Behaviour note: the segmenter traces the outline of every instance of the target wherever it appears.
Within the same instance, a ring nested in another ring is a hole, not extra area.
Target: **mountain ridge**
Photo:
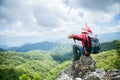
[[[57,43],[45,41],[44,42],[40,42],[29,44],[25,44],[20,47],[12,47],[7,49],[11,51],[23,52],[27,52],[31,50],[42,50],[47,51],[51,49],[57,45]]]
[[[59,48],[57,46],[61,47],[59,45],[68,43],[68,44],[72,45],[71,44],[70,42],[57,42],[43,41],[43,42],[29,43],[23,45],[19,47],[8,47],[4,45],[0,45],[0,48],[10,51],[25,52],[32,50],[41,50],[48,51],[54,49],[55,47]],[[110,42],[114,40],[120,40],[120,32],[116,32],[112,33],[100,34],[99,33],[98,38],[100,41],[100,43]],[[66,46],[65,44],[63,47]]]
[[[110,33],[98,34],[98,38],[99,38],[101,43],[105,42],[109,42],[115,40],[120,40],[120,32],[114,32]]]

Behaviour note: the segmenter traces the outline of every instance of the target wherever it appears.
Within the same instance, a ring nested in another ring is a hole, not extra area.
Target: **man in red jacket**
[[[73,44],[72,49],[73,47],[74,60],[79,60],[79,59],[82,53],[83,54],[87,56],[91,55],[90,54],[91,49],[91,45],[90,41],[88,37],[88,28],[84,27],[83,26],[81,34],[74,34],[68,35],[68,39],[72,39],[81,41],[82,42],[82,46],[75,44]]]

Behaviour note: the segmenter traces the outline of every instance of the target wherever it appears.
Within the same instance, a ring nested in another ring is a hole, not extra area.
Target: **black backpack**
[[[91,53],[95,54],[99,53],[100,49],[100,44],[99,40],[96,36],[92,37],[89,36],[91,44]]]
[[[85,46],[83,48],[83,53],[87,56],[88,56],[92,53],[95,54],[99,53],[100,49],[100,44],[99,39],[95,36],[91,35],[93,36],[88,36],[90,35],[86,36],[87,37],[87,41],[85,42]],[[90,47],[88,47],[88,41],[90,43]]]

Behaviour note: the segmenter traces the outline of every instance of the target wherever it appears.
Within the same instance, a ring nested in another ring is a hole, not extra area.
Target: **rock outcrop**
[[[73,61],[73,64],[69,67],[64,70],[65,71],[60,72],[59,76],[58,76],[57,80],[120,80],[120,71],[116,69],[112,70],[108,70],[106,73],[103,68],[99,69],[96,69],[96,62],[91,56],[87,57],[83,55],[82,55],[80,59],[76,61]]]
[[[120,70],[116,69],[110,69],[112,70],[108,70],[106,74],[107,79],[112,80],[120,80]]]

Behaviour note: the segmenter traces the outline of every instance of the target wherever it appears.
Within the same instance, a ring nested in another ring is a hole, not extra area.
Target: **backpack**
[[[99,39],[95,36],[97,35],[91,35],[93,36],[87,35],[86,38],[87,36],[87,41],[85,42],[85,46],[83,48],[83,53],[87,56],[88,56],[92,53],[95,54],[99,53],[100,49],[100,44]],[[88,47],[88,42],[90,45],[90,47]]]
[[[91,44],[91,53],[95,54],[99,53],[100,49],[100,44],[99,40],[96,35],[92,35],[94,36],[89,36]]]

